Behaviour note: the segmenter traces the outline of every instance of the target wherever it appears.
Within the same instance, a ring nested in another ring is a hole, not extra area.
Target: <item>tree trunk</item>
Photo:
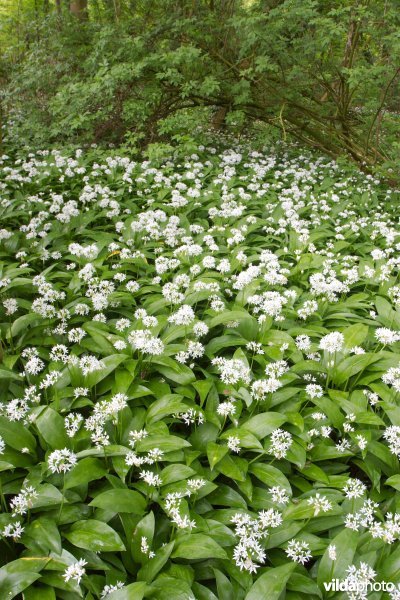
[[[223,106],[219,107],[213,116],[212,121],[212,125],[215,130],[220,130],[222,129],[224,124],[225,124],[225,118],[226,116],[228,111],[227,107]]]
[[[70,3],[70,12],[78,18],[79,20],[84,21],[88,19],[88,15],[87,0],[72,0]]]

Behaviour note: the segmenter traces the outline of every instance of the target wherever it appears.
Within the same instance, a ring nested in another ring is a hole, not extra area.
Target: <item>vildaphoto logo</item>
[[[393,583],[394,582],[378,581],[357,581],[345,579],[346,580],[334,579],[328,582],[323,583],[326,592],[356,592],[366,594],[370,592],[393,592],[400,589],[400,586]]]

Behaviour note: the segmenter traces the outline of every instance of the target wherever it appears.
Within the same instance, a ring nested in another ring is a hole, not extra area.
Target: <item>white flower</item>
[[[179,310],[168,318],[168,322],[178,325],[190,325],[195,318],[195,314],[190,305],[184,305],[179,308]]]
[[[260,541],[267,536],[270,528],[278,527],[282,522],[282,515],[273,509],[265,511],[261,511],[256,519],[251,518],[248,514],[242,513],[237,513],[232,517],[232,521],[235,525],[235,532],[239,539],[239,543],[234,547],[233,557],[237,566],[242,570],[246,570],[250,572],[255,572],[265,560],[266,556],[265,550],[261,545]]]
[[[152,471],[141,471],[140,476],[148,485],[156,487],[162,485],[162,480],[160,476],[151,472]]]
[[[8,299],[3,300],[3,305],[6,310],[5,311],[6,315],[9,316],[13,315],[18,309],[18,302],[16,299],[12,298],[8,298]]]
[[[270,441],[271,443],[268,451],[276,457],[276,458],[281,459],[285,457],[289,449],[292,444],[292,435],[288,432],[281,429],[277,429],[272,432]]]
[[[235,406],[232,401],[225,401],[227,402],[220,403],[217,409],[217,414],[221,415],[225,417],[234,415],[235,413]]]
[[[275,486],[270,489],[270,493],[273,501],[274,503],[286,505],[289,501],[289,496],[286,490],[285,489],[278,486]]]
[[[305,301],[302,307],[297,310],[297,314],[301,319],[306,320],[311,314],[315,313],[318,309],[318,302],[314,300],[309,300]]]
[[[193,334],[198,338],[203,337],[207,334],[209,330],[208,326],[204,323],[200,321],[196,322],[193,326]]]
[[[328,555],[330,559],[331,560],[335,561],[337,558],[336,547],[334,544],[330,544],[328,547]]]
[[[115,591],[122,589],[124,586],[123,582],[117,580],[116,584],[112,585],[105,585],[102,591],[101,592],[100,597],[101,599],[105,599],[109,596],[108,595]]]
[[[141,539],[141,551],[142,553],[147,555],[149,558],[153,558],[155,555],[155,553],[153,551],[152,552],[148,543],[148,540],[146,536],[142,536]]]
[[[34,500],[38,497],[38,493],[33,486],[28,486],[23,488],[20,493],[12,498],[10,502],[10,506],[12,510],[12,516],[20,515],[24,515],[33,505]]]
[[[383,434],[383,436],[388,443],[390,451],[394,454],[400,457],[400,426],[393,425],[388,427],[387,427]]]
[[[294,539],[289,541],[286,551],[287,556],[294,561],[304,565],[312,556],[308,543],[303,540],[296,540]]]
[[[382,327],[384,328],[377,328],[375,331],[375,336],[379,342],[385,345],[392,344],[400,340],[400,336],[399,332],[394,331],[388,328]]]
[[[235,359],[215,358],[211,361],[213,365],[217,365],[221,373],[220,377],[223,382],[227,384],[234,384],[242,381],[247,384],[250,383],[250,370],[248,366],[240,359]]]
[[[82,328],[78,327],[77,328],[71,329],[68,334],[68,340],[72,343],[78,343],[78,345],[87,334]]]
[[[158,338],[152,335],[149,330],[135,330],[130,332],[128,339],[129,343],[136,349],[146,354],[157,355],[161,355],[164,351],[164,345],[162,341]]]
[[[84,559],[80,559],[68,567],[64,572],[63,577],[67,583],[71,579],[75,580],[79,586],[81,578],[85,575],[86,572],[84,568],[87,563]]]
[[[77,463],[77,458],[75,454],[71,451],[66,448],[60,450],[56,450],[51,453],[48,458],[48,467],[52,473],[65,473],[72,469]]]
[[[367,492],[367,488],[364,483],[362,483],[359,479],[353,478],[349,478],[347,482],[343,489],[347,498],[349,499],[356,498],[363,496]]]
[[[316,492],[315,496],[308,498],[308,504],[314,507],[314,516],[317,516],[321,512],[327,512],[332,509],[332,505],[330,501],[325,497]]]
[[[64,419],[64,425],[66,430],[69,437],[73,437],[78,431],[83,420],[82,414],[76,413],[69,413]]]
[[[100,360],[98,360],[95,356],[91,355],[85,355],[79,358],[79,366],[82,372],[85,376],[93,372],[103,370],[105,367],[104,363]]]
[[[396,392],[400,392],[400,366],[396,367],[393,367],[389,368],[387,372],[382,376],[382,380],[384,383],[392,385],[394,389]]]
[[[14,541],[18,540],[21,536],[24,530],[24,528],[18,520],[17,522],[11,523],[5,526],[4,530],[0,532],[0,535],[13,538]]]
[[[315,398],[319,398],[323,396],[323,389],[320,385],[314,384],[308,384],[305,389],[306,389],[306,393],[311,399]]]
[[[301,334],[303,335],[298,335],[295,339],[295,341],[296,345],[299,350],[307,352],[311,347],[311,340],[309,336],[305,334]]]
[[[191,493],[195,493],[199,490],[206,485],[206,481],[204,479],[200,478],[195,478],[197,479],[188,479],[186,483],[187,483],[187,494],[190,495]]]
[[[238,437],[232,436],[228,436],[227,443],[228,448],[232,451],[236,453],[239,453],[241,448],[240,445],[240,440]]]
[[[344,336],[339,332],[332,332],[321,339],[319,344],[319,348],[326,351],[328,353],[334,353],[343,349],[344,343]]]
[[[251,393],[252,397],[256,400],[261,401],[265,400],[266,396],[278,390],[283,385],[281,381],[272,375],[269,379],[264,379],[258,380],[253,383],[251,387]]]

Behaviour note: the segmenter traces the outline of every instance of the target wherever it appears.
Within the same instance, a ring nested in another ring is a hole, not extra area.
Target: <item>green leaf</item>
[[[124,551],[125,547],[120,537],[114,529],[103,522],[91,519],[93,520],[82,520],[75,523],[64,534],[70,543],[79,548],[90,550],[96,552],[103,552]]]
[[[146,564],[149,560],[146,554],[141,551],[141,547],[142,537],[146,537],[149,547],[151,547],[153,542],[154,533],[155,527],[155,520],[154,513],[150,512],[144,517],[140,520],[135,529],[133,535],[131,548],[133,557],[136,563]]]
[[[237,481],[242,482],[246,480],[247,461],[238,462],[242,460],[237,457],[233,457],[226,454],[217,464],[215,469],[222,473],[227,477],[231,478]]]
[[[162,484],[163,486],[168,485],[172,483],[184,480],[196,474],[196,471],[190,467],[182,464],[171,464],[164,468],[161,472]]]
[[[145,452],[150,450],[156,447],[165,452],[170,452],[184,448],[190,446],[190,443],[184,439],[180,437],[171,435],[162,436],[154,435],[150,435],[137,443],[136,447],[139,452]]]
[[[146,581],[147,583],[151,583],[157,574],[167,562],[171,554],[175,544],[175,541],[173,541],[163,546],[157,550],[154,557],[148,560],[144,566],[140,569],[137,575],[138,580]]]
[[[288,582],[287,583],[287,590],[299,592],[305,595],[315,596],[322,597],[322,594],[316,582],[309,577],[302,575],[298,573],[292,573]]]
[[[0,419],[0,435],[4,440],[6,444],[15,449],[21,451],[24,447],[28,448],[31,453],[35,453],[36,443],[35,438],[26,427],[21,422],[13,421],[1,416]]]
[[[152,363],[153,365],[157,365],[157,370],[168,379],[177,383],[181,385],[187,385],[195,381],[195,376],[192,370],[188,367],[179,363],[175,360],[167,356],[161,357],[153,358]]]
[[[354,355],[347,358],[340,362],[335,368],[333,372],[332,379],[336,385],[340,385],[347,381],[350,378],[366,369],[375,362],[379,360],[379,355],[371,353],[367,353],[359,355]]]
[[[235,596],[232,584],[229,580],[221,571],[217,569],[213,569],[214,574],[216,582],[217,590],[219,598],[223,598],[226,600],[235,600]]]
[[[56,595],[54,589],[50,587],[41,585],[42,586],[30,587],[24,590],[23,596],[23,600],[56,600]]]
[[[394,488],[399,491],[400,491],[400,475],[393,475],[386,480],[385,485],[388,485]]]
[[[217,542],[207,535],[195,533],[177,540],[177,545],[172,555],[172,558],[183,558],[191,560],[214,558],[227,558],[226,552],[221,548]]]
[[[89,387],[93,387],[108,376],[111,373],[125,360],[130,357],[123,354],[114,354],[101,359],[104,364],[104,368],[98,371],[91,373],[86,376],[86,382]]]
[[[360,323],[356,323],[343,330],[344,344],[345,349],[349,350],[356,346],[360,346],[365,340],[368,334],[369,328],[365,325]]]
[[[62,553],[61,537],[56,524],[53,520],[45,517],[38,517],[31,524],[25,527],[22,541],[28,546],[27,542],[25,538],[32,538],[35,543],[35,548],[41,551],[45,554],[51,551],[58,555]]]
[[[341,579],[346,577],[346,571],[348,566],[352,564],[359,538],[359,533],[355,531],[345,528],[329,542],[336,547],[336,552],[337,558],[333,561],[329,556],[329,550],[327,549],[321,558],[318,569],[317,578],[318,585],[322,589],[323,583],[329,581],[333,578]]]
[[[3,367],[1,368],[0,369],[0,381],[5,381],[10,380],[21,381],[22,377],[17,373],[9,369]]]
[[[191,590],[190,586],[186,581],[173,577],[169,577],[162,574],[152,585],[152,589],[156,590],[156,596],[157,600],[171,600],[172,598],[175,600],[196,600],[196,599]]]
[[[264,438],[282,425],[286,419],[283,414],[275,412],[264,412],[266,413],[261,413],[251,418],[240,426],[241,428],[249,431],[259,439],[263,439]]]
[[[382,565],[379,572],[379,576],[384,580],[393,582],[396,584],[400,584],[400,547],[398,544],[397,546],[390,555],[385,557],[381,564]]]
[[[65,430],[63,418],[54,410],[50,407],[45,407],[36,418],[35,423],[41,435],[50,448],[55,449],[62,449],[70,446],[70,439],[67,435]]]
[[[207,457],[212,471],[216,464],[227,454],[229,450],[226,445],[222,446],[217,444],[213,442],[208,442],[206,447]]]
[[[0,568],[0,598],[7,600],[16,597],[40,577],[40,572],[50,560],[50,558],[43,558],[25,557],[8,563]]]
[[[111,593],[107,595],[107,600],[142,600],[146,592],[147,588],[146,582],[139,581],[128,585],[121,589]]]
[[[294,563],[289,563],[278,567],[267,569],[255,582],[246,596],[244,600],[279,600],[282,593],[285,590],[287,581],[297,565]]]
[[[34,582],[40,578],[40,574],[27,570],[23,573],[17,573],[3,574],[3,570],[0,568],[0,593],[1,597],[8,600],[16,597],[17,596]]]
[[[151,404],[147,412],[146,419],[147,425],[151,424],[160,420],[164,417],[171,414],[178,413],[186,408],[182,403],[183,396],[176,394],[168,394]]]
[[[140,493],[133,490],[125,489],[110,489],[98,495],[90,502],[89,506],[92,506],[117,513],[125,513],[144,514],[146,506],[146,501]]]
[[[65,489],[69,489],[79,485],[84,484],[97,479],[100,479],[106,475],[107,470],[99,459],[88,457],[79,461],[72,470],[67,473],[65,479]]]
[[[256,462],[249,466],[249,472],[253,474],[261,481],[270,487],[278,486],[283,488],[290,494],[292,493],[291,486],[288,480],[279,469],[271,465]]]

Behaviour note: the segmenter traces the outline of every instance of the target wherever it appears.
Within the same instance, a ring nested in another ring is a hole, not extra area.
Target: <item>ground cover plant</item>
[[[400,285],[398,281],[400,238],[395,193],[373,178],[328,160],[283,147],[257,152],[242,144],[224,150],[205,144],[190,155],[178,150],[165,160],[133,160],[123,156],[87,153],[35,152],[23,158],[1,157],[0,303],[1,307],[0,526],[0,598],[51,599],[262,600],[367,597],[361,593],[326,592],[324,583],[336,578],[349,582],[400,582],[399,514],[400,392]],[[370,598],[399,598],[398,591],[371,593]]]

